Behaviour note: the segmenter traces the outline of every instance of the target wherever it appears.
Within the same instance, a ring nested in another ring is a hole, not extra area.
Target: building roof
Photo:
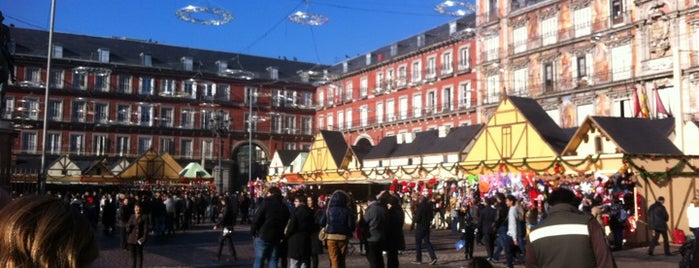
[[[308,153],[308,150],[277,150],[276,153],[278,154],[283,166],[290,166],[293,161],[297,158],[300,153],[304,152]]]
[[[268,68],[273,67],[277,68],[280,80],[301,82],[299,71],[313,70],[319,72],[328,68],[328,66],[311,63],[226,52],[206,50],[169,45],[151,41],[112,37],[108,38],[56,32],[53,37],[53,44],[63,48],[61,59],[86,61],[95,65],[90,67],[114,65],[129,65],[135,67],[145,67],[142,63],[142,55],[150,55],[152,60],[152,69],[184,71],[182,61],[183,57],[191,57],[194,63],[192,73],[202,73],[219,74],[217,61],[227,62],[228,69],[241,69],[255,73],[257,78],[270,79]],[[48,32],[39,30],[11,27],[11,33],[15,43],[14,52],[15,56],[27,55],[47,58]],[[99,62],[98,49],[109,49],[109,64]]]
[[[380,64],[387,60],[404,56],[422,49],[428,48],[435,44],[441,43],[448,40],[456,38],[462,38],[465,32],[476,28],[475,14],[471,14],[457,19],[454,21],[456,24],[456,32],[453,34],[450,33],[450,27],[449,23],[443,24],[434,28],[421,33],[369,52],[371,57],[371,64],[366,65],[366,54],[357,56],[353,58],[348,57],[345,61],[336,64],[329,68],[330,72],[335,74],[339,74],[343,73],[343,64],[347,62],[347,72],[357,71],[368,67]],[[418,36],[424,37],[424,45],[418,46]],[[390,54],[393,46],[396,50],[394,55]]]
[[[335,163],[337,167],[340,167],[349,147],[344,138],[343,134],[339,131],[321,130],[320,132],[324,139],[329,151],[330,152]]]
[[[508,96],[508,98],[511,102],[520,112],[539,134],[543,140],[549,144],[553,150],[560,154],[569,142],[570,138],[570,134],[566,134],[545,111],[535,99],[512,96]]]
[[[604,133],[611,139],[627,154],[651,154],[682,155],[683,153],[668,138],[670,130],[674,129],[674,118],[652,120],[641,118],[604,117],[598,116],[591,116],[590,119]]]
[[[439,136],[439,130],[434,129],[416,133],[413,142],[398,144],[396,136],[389,136],[382,139],[379,144],[372,149],[363,159],[378,159],[416,155],[436,154],[445,153],[457,153],[463,150],[465,146],[478,135],[483,127],[482,124],[456,127],[451,128],[446,136],[441,138]]]

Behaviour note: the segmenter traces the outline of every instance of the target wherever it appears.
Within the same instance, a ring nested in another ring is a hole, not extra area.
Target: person
[[[465,241],[464,254],[465,259],[473,259],[474,247],[475,240],[477,227],[472,216],[471,210],[468,204],[463,204],[460,208],[457,214],[460,219],[459,225],[461,233],[461,239]]]
[[[366,255],[367,245],[367,238],[368,228],[366,220],[364,219],[364,215],[365,213],[364,208],[360,206],[359,209],[358,219],[357,220],[355,230],[355,236],[359,242],[359,246],[360,254],[365,256]]]
[[[256,213],[253,221],[251,225],[251,236],[254,237],[254,249],[255,253],[253,266],[256,268],[262,268],[265,262],[269,262],[269,267],[277,267],[277,263],[280,253],[280,246],[281,242],[284,238],[284,230],[290,217],[289,209],[283,203],[280,189],[276,187],[269,187],[266,197],[262,201]]]
[[[250,223],[249,214],[251,204],[251,200],[247,193],[243,193],[241,199],[240,203],[240,207],[241,219],[240,224]]]
[[[430,240],[430,227],[432,220],[434,217],[434,206],[425,196],[421,195],[418,198],[418,202],[414,219],[416,224],[415,229],[416,260],[412,263],[417,264],[422,264],[422,250],[423,244],[425,245],[431,260],[430,261],[430,265],[435,265],[438,260],[434,250],[434,248]]]
[[[142,213],[141,204],[142,203],[136,202],[133,208],[134,214],[132,214],[127,224],[127,231],[128,235],[127,242],[129,245],[132,262],[132,267],[137,268],[143,267],[143,245],[146,243],[150,226],[150,220],[148,216]]]
[[[314,220],[313,225],[314,228],[310,235],[311,237],[311,247],[310,268],[318,268],[319,264],[318,255],[322,253],[323,246],[321,240],[318,239],[318,235],[320,230],[318,223],[323,213],[322,209],[321,209],[316,205],[315,200],[311,195],[306,198],[306,203],[309,208],[313,213]]]
[[[97,259],[99,252],[98,244],[92,226],[83,215],[62,200],[46,195],[32,195],[19,198],[7,204],[0,212],[0,255],[0,263],[5,267],[68,267],[73,268],[88,267]]]
[[[385,267],[385,265],[382,254],[385,236],[386,220],[387,210],[386,205],[387,201],[386,192],[382,192],[378,201],[374,195],[370,195],[368,199],[368,205],[364,217],[368,227],[366,257],[371,268]]]
[[[690,230],[693,234],[695,238],[695,239],[699,238],[699,197],[696,197],[689,205],[687,209],[686,214],[688,221],[688,226]]]
[[[119,211],[118,215],[119,215],[120,230],[121,236],[120,245],[123,250],[129,250],[127,241],[128,239],[128,231],[127,233],[128,222],[134,212],[133,211],[133,204],[129,197],[124,195],[122,200],[120,203]]]
[[[486,250],[487,259],[488,261],[492,260],[494,250],[495,236],[495,229],[493,228],[495,220],[497,216],[497,211],[494,205],[494,202],[492,198],[487,197],[483,199],[484,205],[479,212],[480,218],[479,216],[478,228],[483,235],[482,240]]]
[[[507,195],[505,202],[508,208],[507,221],[507,228],[506,235],[502,242],[506,255],[506,267],[511,268],[514,264],[514,256],[513,247],[519,247],[519,242],[520,242],[518,238],[521,232],[520,224],[518,217],[517,198],[512,195]]]
[[[623,236],[624,230],[626,226],[627,221],[624,215],[628,215],[625,211],[622,200],[616,198],[609,207],[609,225],[612,233],[613,239],[613,250],[621,250],[623,246]]]
[[[661,234],[663,238],[663,243],[664,251],[665,255],[671,256],[669,244],[667,222],[669,219],[669,215],[666,209],[663,204],[665,200],[663,196],[659,196],[654,204],[649,207],[647,215],[648,219],[648,224],[649,228],[654,232],[653,237],[648,248],[648,255],[653,256],[654,252],[654,248],[658,241]]]
[[[296,268],[308,268],[310,265],[310,260],[312,248],[311,242],[312,238],[311,235],[317,228],[317,224],[315,223],[313,211],[306,205],[306,197],[299,195],[294,198],[293,203],[295,207],[295,210],[291,217],[287,226],[286,234],[288,247],[289,267]]]
[[[228,203],[228,198],[220,198],[219,200],[221,204],[222,210],[222,216],[216,223],[213,227],[214,231],[221,227],[222,231],[222,235],[219,239],[219,247],[218,252],[216,258],[217,261],[220,261],[221,256],[224,245],[227,242],[229,246],[230,257],[233,261],[237,259],[237,254],[234,246],[233,237],[234,223],[236,219],[235,215],[232,211],[231,205]],[[231,262],[231,259],[227,260]]]
[[[508,215],[509,209],[506,204],[506,194],[498,192],[495,195],[497,215],[494,224],[493,228],[496,234],[495,247],[492,258],[493,261],[500,262],[500,255],[503,250],[507,250],[506,247],[508,243],[507,233],[508,229]],[[509,251],[506,251],[506,258]]]
[[[348,246],[348,240],[352,237],[352,233],[355,228],[356,221],[354,212],[350,209],[349,205],[350,199],[348,194],[342,190],[335,190],[331,196],[326,209],[320,220],[320,226],[326,226],[327,239],[326,240],[328,254],[332,268],[346,268],[346,257]]]
[[[386,268],[395,268],[400,267],[399,259],[398,257],[399,251],[405,250],[405,242],[403,229],[405,220],[405,213],[400,203],[399,197],[395,194],[391,194],[388,198],[387,207],[387,217],[385,246],[386,252]]]
[[[525,257],[525,267],[565,267],[569,268],[586,267],[617,267],[611,252],[607,244],[603,227],[591,216],[586,215],[577,209],[579,201],[573,192],[565,188],[558,188],[550,193],[548,200],[549,208],[547,217],[538,225],[534,226],[528,236]]]
[[[113,234],[116,220],[116,215],[117,207],[116,202],[110,193],[108,193],[103,198],[104,202],[102,206],[102,216],[101,220],[103,225],[103,231],[105,235],[110,236]]]

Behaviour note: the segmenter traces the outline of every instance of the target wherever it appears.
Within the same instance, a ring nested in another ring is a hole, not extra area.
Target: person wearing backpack
[[[621,200],[617,199],[610,205],[609,210],[609,224],[611,231],[613,235],[613,250],[617,251],[622,249],[623,241],[623,232],[626,226],[626,221],[623,217],[624,212],[625,213],[623,205]]]
[[[663,241],[664,253],[668,256],[673,256],[670,252],[668,235],[667,222],[669,219],[669,215],[666,209],[663,204],[665,200],[663,196],[659,196],[653,205],[649,207],[647,215],[648,219],[648,225],[649,229],[653,230],[653,237],[650,243],[648,250],[648,255],[653,256],[653,251],[656,244],[658,243],[659,237],[661,234],[663,237]]]

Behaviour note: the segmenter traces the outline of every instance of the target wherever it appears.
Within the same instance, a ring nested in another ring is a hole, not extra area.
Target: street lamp
[[[212,112],[210,120],[212,132],[217,136],[219,144],[218,164],[217,166],[218,188],[221,193],[223,193],[224,184],[223,183],[222,160],[223,156],[223,144],[222,140],[223,136],[227,133],[230,126],[230,121],[226,112],[222,110],[215,111],[217,112]]]
[[[249,155],[248,156],[248,186],[252,180],[252,174],[253,144],[252,140],[253,130],[253,125],[260,121],[265,121],[266,119],[262,117],[253,114],[253,103],[256,98],[262,96],[268,96],[265,94],[261,94],[255,91],[252,88],[247,91],[248,97],[249,112],[247,121],[248,125],[248,151]]]
[[[45,165],[46,161],[46,149],[48,117],[49,99],[49,94],[51,70],[51,60],[53,56],[53,39],[55,16],[55,12],[56,0],[52,0],[51,2],[50,21],[47,58],[47,69],[46,67],[47,81],[45,87],[43,116],[42,141],[43,139],[42,145],[40,167],[37,184],[37,194],[44,194],[45,191],[46,175]]]

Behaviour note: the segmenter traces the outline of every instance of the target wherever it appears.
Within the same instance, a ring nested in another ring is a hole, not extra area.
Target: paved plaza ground
[[[174,235],[166,237],[151,236],[144,249],[144,267],[252,267],[254,253],[248,225],[236,225],[235,241],[238,260],[229,262],[225,261],[228,251],[224,247],[223,262],[216,262],[214,257],[218,249],[218,238],[221,232],[212,230],[212,224],[207,223],[198,225],[187,231],[179,231]],[[619,267],[651,267],[655,268],[678,267],[680,257],[677,245],[672,245],[671,249],[675,256],[662,256],[662,246],[656,247],[656,256],[646,256],[646,248],[634,248],[613,252]],[[432,240],[439,260],[437,265],[430,267],[469,267],[469,262],[465,260],[463,251],[455,251],[455,243],[459,237],[448,230],[432,230]],[[112,236],[105,236],[99,231],[100,257],[93,263],[92,267],[116,268],[131,267],[128,251],[122,250],[119,245],[119,234]],[[401,267],[420,267],[429,265],[417,265],[409,263],[415,260],[413,232],[405,230],[407,250],[399,256]],[[367,267],[367,259],[359,253],[359,248],[354,248],[348,256],[347,267]],[[327,255],[319,255],[320,267],[329,267]],[[475,246],[475,256],[485,256],[485,249],[481,246]],[[423,251],[423,261],[429,261],[427,254]],[[502,263],[495,267],[504,267]],[[525,267],[520,264],[516,267]]]

